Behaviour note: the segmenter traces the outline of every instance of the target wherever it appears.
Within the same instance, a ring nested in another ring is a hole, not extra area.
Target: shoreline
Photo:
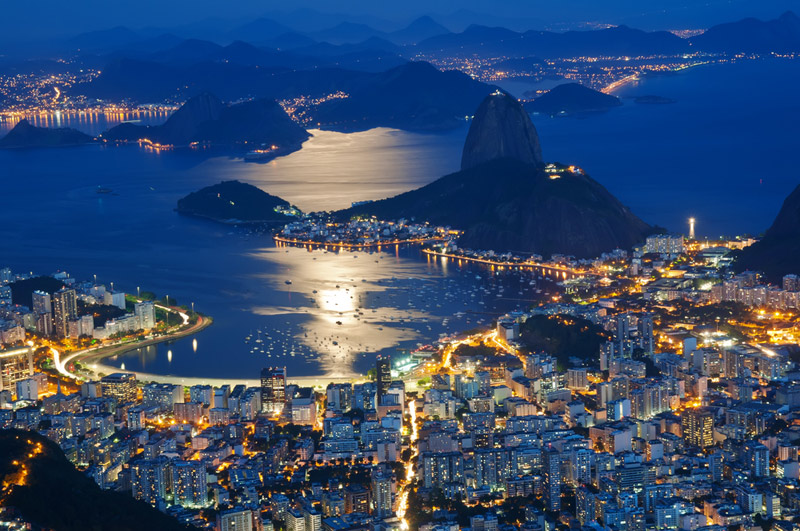
[[[134,374],[139,382],[167,383],[186,386],[201,385],[210,385],[217,387],[224,385],[229,385],[233,386],[241,384],[251,387],[257,387],[261,385],[260,378],[236,378],[202,377],[156,374],[138,371],[130,371],[102,363],[102,360],[115,356],[120,356],[141,348],[184,338],[198,333],[213,324],[213,318],[201,316],[199,323],[185,330],[172,334],[149,339],[141,342],[107,346],[94,350],[85,350],[70,353],[64,356],[63,362],[56,362],[58,372],[75,380],[82,380],[78,375],[66,369],[66,365],[73,362],[79,362],[89,369],[98,379],[103,375],[115,373]],[[309,376],[287,377],[287,383],[307,387],[325,388],[329,383],[360,383],[368,380],[365,375],[355,374],[351,376]],[[63,366],[63,371],[58,369],[59,364]]]
[[[115,368],[98,362],[109,357],[121,355],[134,350],[186,337],[197,333],[212,325],[214,321],[211,317],[198,315],[198,323],[186,329],[175,332],[177,333],[155,337],[138,342],[133,342],[71,352],[65,355],[62,361],[56,357],[56,368],[58,372],[75,380],[82,380],[78,375],[66,369],[67,364],[73,362],[79,362],[86,366],[91,365],[94,373],[98,373],[102,369],[107,369],[113,372],[123,372],[136,374],[135,371],[127,371]]]
[[[379,249],[382,247],[387,247],[401,245],[411,245],[447,241],[446,237],[421,238],[364,243],[326,242],[318,242],[311,240],[292,239],[274,235],[273,240],[277,243],[299,247],[328,248],[336,248],[350,250]]]

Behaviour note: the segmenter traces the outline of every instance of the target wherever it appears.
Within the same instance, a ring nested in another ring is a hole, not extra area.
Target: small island
[[[252,185],[233,180],[219,183],[189,194],[178,201],[176,211],[183,215],[203,218],[226,224],[284,224],[293,220],[301,212],[282,198],[271,195]]]
[[[552,115],[571,115],[585,113],[604,112],[614,107],[622,105],[621,101],[617,97],[594,90],[578,83],[567,83],[558,86],[532,101],[525,102],[524,106],[526,111]]]
[[[642,95],[634,98],[634,102],[638,104],[669,104],[676,103],[676,100],[670,98],[654,95]]]
[[[24,119],[19,121],[11,131],[0,140],[0,149],[51,147],[64,147],[81,145],[94,142],[93,137],[71,128],[48,128],[36,127]]]

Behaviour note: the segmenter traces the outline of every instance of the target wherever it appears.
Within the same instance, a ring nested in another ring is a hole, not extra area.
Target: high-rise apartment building
[[[286,401],[286,367],[270,367],[261,370],[261,402],[262,412],[273,414],[279,414],[283,411]]]
[[[713,445],[713,430],[714,424],[712,411],[706,408],[691,408],[684,411],[681,415],[681,424],[684,441],[688,444],[696,447],[705,448]]]
[[[561,507],[561,475],[560,471],[561,465],[561,455],[555,448],[545,448],[542,453],[543,481],[545,506],[548,511],[559,512]]]
[[[55,334],[59,337],[64,338],[69,336],[69,322],[77,320],[77,296],[75,290],[66,288],[62,288],[53,295],[54,325]]]
[[[391,361],[390,356],[378,355],[376,362],[376,378],[378,386],[378,397],[379,401],[387,392],[391,384],[392,379],[391,376]]]

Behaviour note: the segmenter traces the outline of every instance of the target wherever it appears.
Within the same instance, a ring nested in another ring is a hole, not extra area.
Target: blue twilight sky
[[[0,34],[0,46],[10,41],[32,41],[68,37],[82,32],[119,26],[170,30],[176,27],[204,24],[234,26],[260,16],[275,18],[288,25],[294,22],[297,30],[312,31],[327,20],[335,24],[345,18],[369,24],[385,30],[394,30],[420,15],[429,14],[457,31],[470,21],[504,25],[518,29],[565,29],[586,22],[625,24],[646,29],[702,28],[712,24],[752,16],[760,18],[773,18],[790,9],[800,10],[800,0],[443,0],[282,0],[126,0],[6,0],[0,3],[0,19],[4,20]],[[327,18],[294,12],[304,8],[334,15]]]

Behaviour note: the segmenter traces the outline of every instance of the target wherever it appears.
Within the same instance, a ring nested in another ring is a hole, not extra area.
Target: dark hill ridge
[[[754,270],[764,272],[771,281],[778,281],[783,275],[800,273],[800,184],[785,200],[775,220],[762,239],[750,246],[744,249],[739,253],[735,263],[737,270]]]
[[[181,214],[205,218],[224,223],[268,223],[277,222],[286,223],[292,219],[288,215],[275,211],[276,207],[291,207],[288,202],[280,198],[269,194],[254,186],[234,180],[221,182],[192,193],[178,201],[176,210]]]
[[[164,531],[187,531],[192,528],[183,525],[173,518],[158,511],[144,502],[135,500],[130,494],[101,489],[92,479],[75,469],[56,444],[35,432],[8,429],[0,431],[0,481],[11,486],[4,490],[1,502],[4,507],[13,507],[25,520],[34,524],[32,529],[50,529],[58,531],[110,530],[123,531],[138,531],[145,529]],[[23,467],[27,474],[22,478]]]
[[[617,97],[600,92],[584,86],[578,83],[566,83],[555,87],[546,93],[532,101],[525,104],[526,110],[553,115],[564,113],[569,114],[604,111],[622,104]]]
[[[542,166],[543,162],[541,148],[537,132],[527,113],[516,99],[501,91],[497,91],[484,99],[476,111],[467,136],[462,154],[461,169],[465,170],[495,159],[509,158],[536,166]]]
[[[756,53],[783,52],[795,52],[800,51],[800,18],[794,13],[790,11],[773,20],[763,21],[753,18],[748,18],[735,22],[717,25],[710,28],[705,32],[692,38],[690,41],[693,47],[707,51],[722,52],[752,52]]]
[[[315,120],[325,128],[347,131],[359,131],[377,127],[386,126],[409,130],[430,131],[457,128],[494,87],[481,83],[458,71],[440,71],[427,62],[411,62],[375,75],[361,83],[353,84],[349,98],[328,101],[319,106]]]
[[[621,26],[589,31],[569,31],[563,33],[531,30],[521,33],[502,28],[473,25],[461,33],[451,33],[432,37],[419,43],[417,49],[422,52],[443,52],[460,54],[467,50],[472,53],[482,56],[491,56],[522,57],[532,55],[548,57],[645,55],[682,53],[691,49],[687,41],[667,31],[647,32],[625,26]]]
[[[15,125],[15,127],[0,139],[0,148],[18,148],[74,146],[89,143],[95,141],[92,137],[74,129],[70,128],[43,128],[34,126],[24,119]]]
[[[290,119],[275,101],[266,99],[254,100],[228,106],[211,94],[205,93],[188,100],[161,126],[141,126],[130,124],[121,124],[100,135],[107,141],[136,141],[144,139],[157,143],[178,146],[186,146],[193,142],[203,142],[222,147],[255,148],[262,144],[277,145],[276,154],[284,154],[298,148],[310,135]]]
[[[341,91],[349,95],[348,99],[331,100],[319,106],[312,118],[324,128],[350,131],[381,127],[426,131],[456,128],[463,125],[465,116],[471,115],[484,97],[496,88],[477,81],[463,73],[455,71],[440,71],[428,63],[420,62],[405,63],[384,71],[373,72],[382,65],[394,65],[403,59],[389,52],[360,50],[356,47],[344,46],[335,53],[352,50],[344,55],[325,57],[326,66],[310,69],[259,68],[252,66],[213,61],[189,65],[165,64],[153,61],[118,59],[104,68],[102,74],[81,89],[87,96],[102,99],[125,98],[141,102],[173,98],[182,94],[212,93],[224,100],[235,101],[253,94],[262,94],[278,100],[302,95],[319,96]],[[368,70],[356,70],[356,65],[366,65]]]

